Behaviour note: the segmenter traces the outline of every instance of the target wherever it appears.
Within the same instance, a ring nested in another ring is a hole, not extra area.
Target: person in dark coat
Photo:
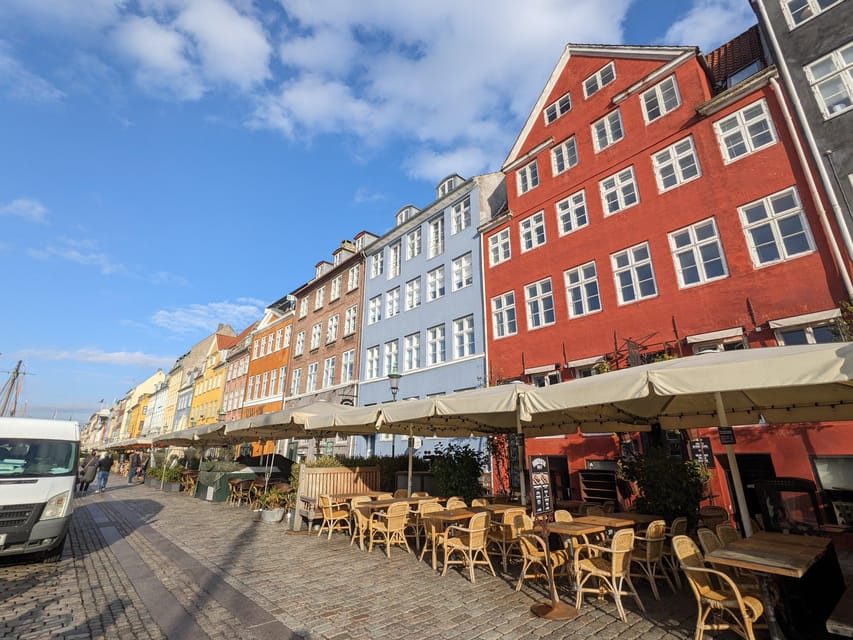
[[[97,471],[98,456],[96,451],[93,450],[89,457],[84,461],[80,468],[80,472],[78,478],[78,493],[86,493],[90,484],[95,478]]]
[[[130,458],[130,460],[127,475],[127,484],[132,484],[134,478],[136,474],[138,468],[141,464],[141,458],[138,452],[134,452]]]
[[[114,460],[108,451],[104,451],[97,463],[97,477],[96,494],[105,491],[110,471],[114,463]]]

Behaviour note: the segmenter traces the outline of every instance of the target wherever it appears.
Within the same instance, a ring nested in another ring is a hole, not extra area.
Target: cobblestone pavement
[[[58,638],[212,640],[301,638],[319,640],[431,638],[490,639],[504,638],[687,639],[693,636],[696,606],[687,586],[675,594],[663,585],[661,602],[655,602],[647,583],[636,582],[647,612],[642,615],[630,598],[624,599],[629,623],[620,622],[612,599],[588,598],[574,621],[550,621],[531,614],[530,605],[548,600],[544,581],[527,583],[519,593],[514,590],[519,566],[502,575],[496,562],[497,578],[478,568],[475,585],[456,569],[443,578],[413,556],[393,548],[390,559],[380,550],[362,552],[340,533],[328,538],[288,530],[284,525],[253,522],[250,511],[139,485],[128,486],[115,475],[106,492],[78,498],[71,535],[61,561],[53,565],[22,563],[0,565],[0,637],[24,639]],[[560,586],[564,602],[570,600],[565,584]]]

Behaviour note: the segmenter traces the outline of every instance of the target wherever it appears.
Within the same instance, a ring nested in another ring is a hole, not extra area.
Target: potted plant
[[[283,519],[288,499],[288,493],[282,489],[277,487],[272,487],[258,496],[257,504],[260,511],[260,520],[263,522],[279,522]]]
[[[162,483],[162,490],[170,492],[180,492],[180,476],[182,469],[179,467],[167,467],[161,469],[160,475],[160,479]]]

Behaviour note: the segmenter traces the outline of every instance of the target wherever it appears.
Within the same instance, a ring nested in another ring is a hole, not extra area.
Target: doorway
[[[759,498],[755,488],[755,481],[776,478],[775,468],[770,454],[736,454],[735,456],[739,469],[745,497],[750,518],[761,513],[761,508]],[[729,465],[728,458],[725,454],[718,454],[716,458],[719,466],[725,473],[726,484],[735,512],[736,522],[740,523],[742,521]]]
[[[551,486],[555,500],[560,500],[571,499],[571,491],[569,481],[569,465],[567,456],[547,456],[550,473]]]

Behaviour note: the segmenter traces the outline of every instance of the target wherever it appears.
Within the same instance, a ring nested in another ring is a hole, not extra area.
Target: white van
[[[77,422],[58,420],[0,417],[0,557],[25,554],[37,554],[46,561],[56,561],[60,559],[73,512],[73,499],[78,468],[80,430]]]

